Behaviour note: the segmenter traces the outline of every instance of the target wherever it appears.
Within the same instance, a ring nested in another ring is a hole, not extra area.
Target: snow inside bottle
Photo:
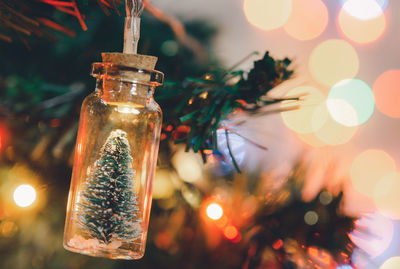
[[[84,100],[82,107],[68,204],[63,244],[67,250],[84,254],[119,259],[140,259],[144,254],[151,203],[152,185],[159,144],[161,121],[161,110],[153,98],[154,88],[162,83],[163,74],[154,70],[156,57],[140,55],[113,53],[103,53],[103,63],[94,63],[92,73],[97,79],[96,90]]]

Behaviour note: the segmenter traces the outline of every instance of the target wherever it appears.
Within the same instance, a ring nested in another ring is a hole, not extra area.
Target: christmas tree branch
[[[229,132],[234,134],[242,138],[248,142],[259,148],[263,150],[268,150],[268,148],[252,140],[247,137],[246,137],[238,132],[230,128],[226,127],[222,128],[229,131]]]
[[[215,142],[213,142],[213,135],[221,126],[221,122],[227,118],[233,111],[238,110],[248,111],[254,113],[262,107],[288,100],[284,98],[271,99],[265,103],[261,101],[267,93],[282,82],[290,78],[293,73],[289,66],[291,62],[289,59],[278,60],[271,57],[267,51],[262,59],[254,62],[254,66],[245,78],[244,71],[240,70],[235,71],[221,70],[216,70],[208,73],[200,78],[188,78],[181,83],[177,83],[166,86],[158,91],[156,97],[162,108],[168,107],[168,104],[175,104],[172,109],[166,110],[165,124],[173,126],[173,131],[165,134],[167,138],[169,133],[176,143],[185,143],[187,151],[191,148],[196,152],[215,148]],[[240,171],[238,166],[233,157],[231,151],[229,151],[236,169]],[[252,141],[250,141],[261,148],[265,148]],[[232,83],[234,77],[238,77],[234,83]],[[221,127],[227,132],[229,129]],[[230,148],[227,140],[228,151]]]
[[[36,27],[35,31],[38,37],[43,30],[42,24],[68,35],[73,37],[77,34],[58,23],[53,21],[50,17],[39,16],[41,7],[39,4],[33,4],[27,9],[21,1],[16,1],[16,3],[8,2],[8,0],[3,0],[0,4],[0,26],[10,29],[13,29],[27,35],[31,35],[32,30],[26,27],[26,22]],[[146,10],[156,18],[170,27],[178,41],[186,48],[193,52],[196,58],[200,63],[204,63],[208,58],[206,49],[199,41],[187,34],[185,27],[176,17],[167,14],[149,2],[150,1],[143,1]],[[53,6],[55,9],[73,16],[77,19],[83,30],[87,31],[87,26],[84,20],[85,16],[81,13],[75,0],[66,1],[46,0],[38,0],[37,2]],[[111,9],[120,16],[121,14],[118,8],[122,3],[122,1],[116,0],[97,0],[98,5],[100,6],[106,15],[109,15],[108,9]],[[0,40],[11,42],[13,41],[12,37],[4,33],[0,33]],[[3,14],[3,10],[7,10],[7,14]],[[23,14],[20,10],[24,10],[27,14]],[[127,14],[131,14],[131,10]]]
[[[225,129],[225,133],[226,143],[228,150],[230,156],[233,164],[236,170],[240,173],[241,173],[241,171],[237,162],[231,149],[229,137],[229,133],[227,129]]]

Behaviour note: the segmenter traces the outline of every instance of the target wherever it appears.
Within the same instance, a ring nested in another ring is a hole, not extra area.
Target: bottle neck
[[[116,103],[120,104],[127,103],[135,103],[144,106],[150,104],[153,99],[154,89],[163,83],[163,75],[160,71],[152,70],[140,69],[133,67],[115,64],[111,62],[104,62],[102,63],[93,63],[92,75],[97,78],[96,87],[96,92],[103,101],[107,103]],[[129,56],[129,54],[123,56]]]
[[[104,102],[109,103],[135,103],[144,106],[153,99],[154,87],[136,82],[129,81],[125,81],[121,79],[116,78],[112,78],[98,77],[96,83],[99,96]]]

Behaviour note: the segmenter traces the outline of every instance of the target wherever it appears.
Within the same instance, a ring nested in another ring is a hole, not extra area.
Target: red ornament
[[[172,133],[173,139],[176,140],[180,140],[185,139],[188,135],[190,131],[190,127],[185,125],[180,125],[182,126],[178,126]]]

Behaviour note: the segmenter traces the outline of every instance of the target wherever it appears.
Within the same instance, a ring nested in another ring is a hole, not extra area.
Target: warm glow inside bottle
[[[103,63],[94,63],[92,75],[97,78],[95,91],[86,98],[82,105],[72,178],[68,203],[63,246],[71,251],[89,255],[119,259],[140,259],[144,254],[152,196],[152,185],[159,144],[162,116],[161,110],[153,98],[154,89],[163,82],[163,74],[154,70],[157,57],[116,53],[103,53]]]

